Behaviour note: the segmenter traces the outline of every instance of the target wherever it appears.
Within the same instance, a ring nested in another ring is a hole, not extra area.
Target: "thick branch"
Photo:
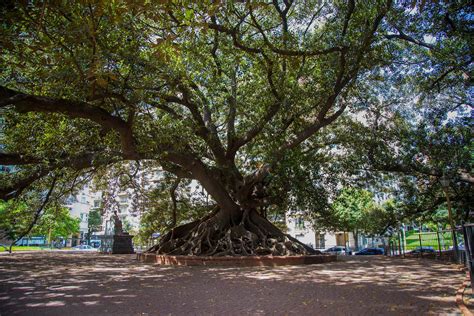
[[[116,130],[119,134],[121,139],[122,148],[125,158],[130,159],[135,159],[137,155],[131,127],[125,121],[118,117],[112,115],[105,110],[85,102],[62,99],[56,99],[48,97],[38,96],[22,93],[0,86],[0,107],[4,107],[12,104],[18,112],[60,113],[72,118],[81,118],[88,119],[102,126]]]
[[[180,166],[189,173],[192,174],[192,178],[197,179],[206,190],[222,208],[228,211],[235,211],[238,207],[229,195],[225,187],[225,184],[221,181],[220,174],[217,174],[210,169],[199,159],[188,154],[185,154],[169,151],[164,158],[168,161],[172,163]]]
[[[176,191],[181,181],[181,178],[178,177],[173,183],[169,191],[172,202],[172,221],[171,226],[174,227],[176,226],[177,222],[177,202]]]
[[[29,173],[27,176],[22,178],[13,180],[9,185],[0,187],[0,199],[6,201],[17,197],[28,187],[34,182],[39,179],[47,175],[51,170],[50,168],[46,168],[42,167],[44,168],[40,168],[34,172]]]
[[[344,36],[346,35],[349,23],[349,21],[354,11],[355,7],[355,0],[349,0],[348,6],[348,10],[344,22],[342,33],[342,37],[346,37]]]
[[[180,90],[183,94],[183,98],[179,98],[175,96],[164,96],[163,98],[168,102],[180,104],[189,109],[197,128],[196,134],[204,140],[211,150],[219,164],[224,165],[227,163],[225,156],[225,150],[217,134],[216,129],[214,125],[211,121],[209,109],[206,108],[204,118],[201,114],[199,110],[197,105],[191,100],[191,92],[187,88],[180,84]]]
[[[281,146],[271,155],[273,158],[273,164],[277,163],[283,156],[285,151],[289,150],[294,148],[316,133],[322,128],[328,125],[337,119],[344,111],[347,105],[346,103],[342,104],[338,110],[328,117],[326,117],[329,111],[334,105],[338,96],[346,85],[352,80],[357,77],[361,62],[365,53],[369,48],[375,33],[383,18],[390,8],[391,4],[391,1],[387,1],[386,7],[381,10],[374,20],[362,42],[356,57],[356,62],[354,67],[345,76],[346,70],[346,50],[341,51],[339,62],[339,69],[334,86],[334,93],[330,96],[328,98],[325,103],[319,111],[314,122],[310,124],[301,130],[290,140]]]
[[[75,156],[63,156],[57,159],[52,158],[48,162],[41,159],[41,162],[45,162],[45,164],[38,165],[35,171],[29,172],[25,177],[17,177],[21,171],[6,175],[11,178],[9,185],[0,187],[0,199],[7,200],[17,197],[28,187],[33,183],[45,176],[54,170],[64,168],[71,168],[75,170],[82,170],[91,167],[101,165],[106,165],[117,161],[124,158],[120,157],[113,157],[107,160],[100,159],[98,154],[90,153],[86,153]],[[9,162],[13,165],[28,164],[34,164],[33,160],[40,160],[33,157],[27,157],[21,158],[21,156],[17,154],[5,154],[8,158]],[[11,159],[13,157],[20,157],[20,160]],[[0,161],[1,164],[4,161]],[[21,163],[16,163],[18,161]]]
[[[304,50],[296,50],[282,49],[274,46],[268,39],[269,38],[264,37],[264,41],[266,45],[272,51],[277,54],[285,56],[316,56],[325,55],[341,51],[345,49],[344,47],[333,47],[326,49],[306,51]],[[265,52],[262,48],[258,48],[245,45],[239,39],[240,36],[238,28],[231,29],[219,24],[215,23],[208,23],[207,26],[212,29],[230,35],[232,38],[234,46],[247,52],[252,53],[261,54]]]
[[[36,164],[41,162],[42,161],[38,158],[29,156],[16,153],[0,153],[0,165],[21,165]]]
[[[229,148],[233,147],[235,138],[235,122],[236,118],[237,100],[237,79],[236,75],[238,67],[236,66],[231,75],[231,95],[228,100],[229,108],[228,116],[227,121],[227,140],[228,154],[229,152]]]
[[[407,35],[400,30],[398,29],[399,34],[394,34],[386,35],[385,37],[388,39],[399,39],[407,41],[426,48],[430,49],[434,49],[435,46],[416,39]]]

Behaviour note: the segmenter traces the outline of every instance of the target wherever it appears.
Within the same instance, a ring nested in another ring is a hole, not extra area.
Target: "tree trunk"
[[[209,169],[199,160],[189,161],[186,157],[174,156],[175,162],[186,166],[188,171],[193,175],[213,198],[218,205],[212,213],[196,221],[179,226],[162,236],[159,243],[148,250],[159,254],[180,255],[217,256],[284,255],[292,255],[315,254],[320,253],[283,232],[271,223],[258,212],[259,202],[258,197],[253,196],[256,186],[262,186],[262,173],[258,173],[255,178],[242,181],[241,177],[235,176],[231,173],[224,175]]]
[[[176,191],[178,187],[181,180],[181,178],[177,178],[173,183],[169,191],[172,202],[172,220],[171,227],[175,227],[177,223],[177,204]]]
[[[358,236],[359,238],[358,230],[354,230],[353,235],[354,233],[354,239],[355,243],[354,248],[355,246],[355,251],[358,251],[359,249],[359,243]]]
[[[284,255],[304,255],[321,253],[303,244],[294,238],[285,234],[261,215],[255,210],[241,212],[240,220],[236,221],[237,216],[232,211],[216,208],[213,213],[199,220],[176,227],[162,237],[159,243],[148,250],[159,254],[180,255],[219,256]]]

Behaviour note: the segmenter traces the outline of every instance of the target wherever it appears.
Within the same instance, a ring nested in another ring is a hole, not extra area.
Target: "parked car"
[[[416,249],[408,253],[414,254],[429,253],[435,253],[435,251],[433,247],[431,246],[418,246],[420,247],[416,247]]]
[[[92,246],[94,248],[100,248],[101,242],[101,240],[90,240],[89,242],[90,246]]]
[[[324,253],[339,255],[352,255],[352,251],[349,247],[339,246],[335,246],[330,248],[329,248],[322,251]]]
[[[458,250],[463,251],[465,250],[464,242],[460,242],[458,245]],[[454,248],[454,246],[452,246],[448,249],[453,250]]]
[[[71,248],[76,251],[93,251],[97,252],[98,250],[98,249],[88,245],[79,245]]]
[[[355,253],[355,255],[384,255],[384,249],[382,248],[365,248],[360,251]]]

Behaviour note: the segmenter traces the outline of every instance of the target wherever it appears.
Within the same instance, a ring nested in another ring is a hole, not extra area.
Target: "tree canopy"
[[[464,122],[452,128],[441,123],[451,111],[459,112],[472,105],[469,93],[472,47],[470,39],[472,9],[468,2],[403,4],[387,0],[368,3],[307,1],[213,2],[136,2],[108,1],[13,4],[3,6],[1,42],[5,48],[0,60],[0,102],[5,120],[5,152],[0,155],[0,163],[17,165],[17,172],[2,176],[1,196],[5,199],[16,198],[41,179],[53,176],[75,179],[86,173],[94,173],[124,161],[140,161],[140,168],[159,167],[178,177],[197,180],[212,197],[218,207],[212,214],[170,233],[154,250],[167,253],[206,254],[304,253],[310,250],[282,233],[262,216],[266,208],[296,203],[312,211],[323,212],[331,187],[354,176],[369,178],[370,169],[420,174],[437,179],[448,169],[458,183],[468,183],[467,190],[471,190],[470,168],[466,166],[466,146],[470,146]],[[449,149],[453,143],[459,147],[460,155]]]

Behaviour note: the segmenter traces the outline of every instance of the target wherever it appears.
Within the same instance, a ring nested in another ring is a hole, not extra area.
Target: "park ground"
[[[344,261],[315,265],[271,267],[205,267],[159,266],[136,262],[134,255],[103,255],[92,253],[36,252],[0,256],[0,315],[171,315],[268,315],[390,315],[459,314],[459,310],[455,302],[455,294],[465,275],[457,266],[424,259],[398,259],[383,257],[347,257]]]

